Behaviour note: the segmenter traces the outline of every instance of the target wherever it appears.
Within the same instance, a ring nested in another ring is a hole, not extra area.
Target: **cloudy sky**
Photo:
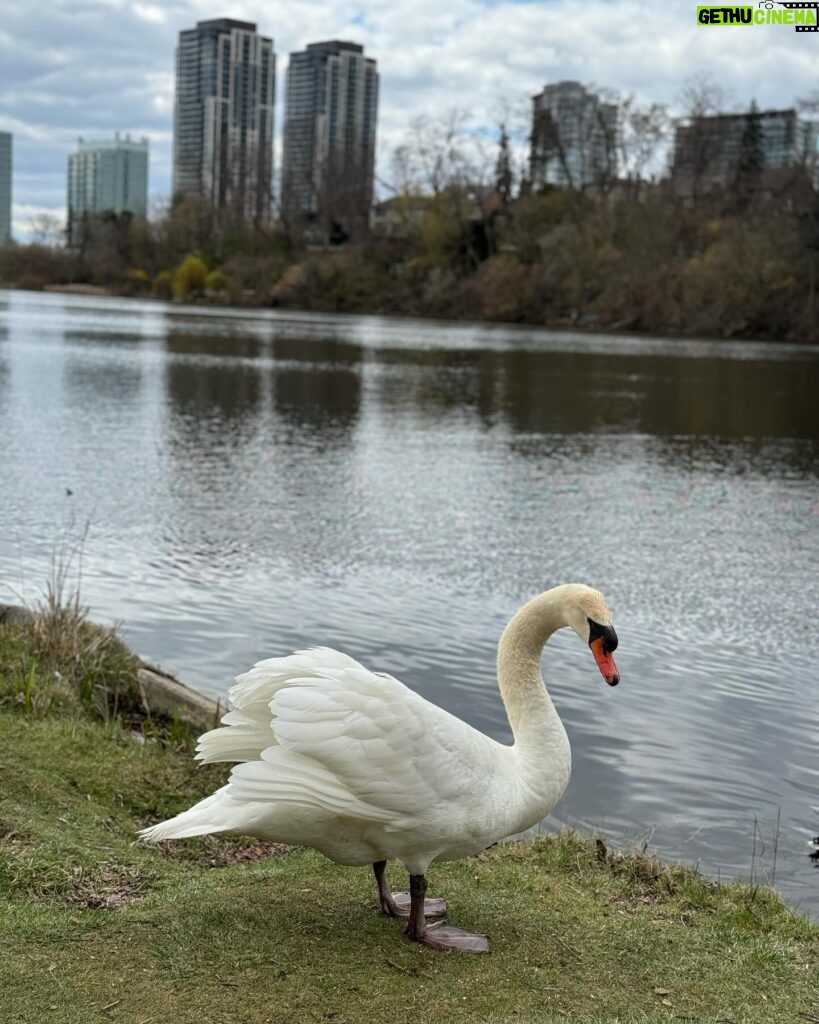
[[[277,134],[281,129],[287,54],[316,39],[345,38],[360,42],[379,63],[382,95],[379,116],[379,171],[388,177],[390,153],[414,115],[456,107],[469,110],[477,124],[491,125],[503,99],[522,110],[527,96],[549,81],[572,78],[672,105],[687,77],[705,72],[729,92],[734,107],[745,107],[753,96],[762,107],[783,106],[818,90],[819,34],[797,34],[792,27],[717,28],[696,26],[696,0],[669,0],[663,5],[632,0],[424,0],[401,6],[393,0],[361,0],[343,4],[329,0],[220,2],[209,0],[2,0],[0,24],[0,128],[14,132],[14,226],[17,237],[25,237],[27,222],[40,211],[64,214],[66,159],[78,136],[105,137],[117,130],[150,137],[151,145],[150,192],[157,201],[169,196],[176,33],[201,19],[225,16],[257,22],[260,31],[273,37],[278,57]]]

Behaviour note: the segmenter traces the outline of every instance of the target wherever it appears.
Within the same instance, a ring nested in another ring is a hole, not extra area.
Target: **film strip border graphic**
[[[811,25],[795,25],[795,32],[809,32],[816,33],[819,29],[819,0],[814,0],[814,2],[780,2],[778,6],[791,10],[799,10],[812,9],[816,16],[817,24]]]

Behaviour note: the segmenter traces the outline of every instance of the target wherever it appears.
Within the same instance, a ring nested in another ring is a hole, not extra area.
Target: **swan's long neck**
[[[542,679],[540,665],[543,647],[554,631],[567,624],[565,613],[566,587],[557,587],[531,600],[516,613],[502,634],[498,650],[498,683],[515,740],[515,749],[520,756],[522,769],[537,777],[565,772],[564,787],[570,771],[570,750],[565,731]]]

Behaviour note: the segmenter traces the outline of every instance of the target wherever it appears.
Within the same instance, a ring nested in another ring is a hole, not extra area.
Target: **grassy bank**
[[[449,899],[452,923],[489,933],[494,949],[489,957],[437,953],[405,941],[401,924],[377,913],[373,880],[368,870],[338,867],[307,850],[283,852],[244,840],[195,840],[153,850],[134,844],[137,827],[176,812],[220,782],[224,770],[194,768],[184,728],[141,718],[132,700],[134,661],[110,634],[73,623],[57,646],[52,629],[36,622],[0,627],[0,1016],[4,1023],[118,1021],[133,1024],[260,1024],[267,1021],[402,1022],[612,1022],[780,1022],[819,1019],[819,930],[788,910],[771,891],[736,884],[716,886],[689,869],[662,866],[646,856],[601,855],[595,845],[573,834],[496,848],[471,861],[432,867],[431,888]],[[393,883],[403,887],[401,871],[392,865]]]

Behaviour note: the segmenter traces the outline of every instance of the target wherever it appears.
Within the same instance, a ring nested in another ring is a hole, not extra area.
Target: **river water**
[[[619,635],[620,687],[606,688],[587,650],[566,630],[552,638],[543,671],[573,745],[574,772],[568,791],[545,827],[568,823],[620,845],[646,839],[662,856],[700,865],[713,876],[772,879],[792,904],[819,916],[819,875],[808,858],[807,839],[819,831],[819,679],[819,349],[569,334],[527,329],[283,313],[234,313],[134,301],[0,291],[0,600],[37,597],[59,548],[73,549],[82,535],[82,595],[97,620],[116,621],[133,648],[213,696],[224,696],[231,677],[261,658],[316,644],[335,646],[402,681],[501,740],[510,738],[494,679],[495,646],[504,624],[522,601],[559,582],[585,581],[606,593]]]

